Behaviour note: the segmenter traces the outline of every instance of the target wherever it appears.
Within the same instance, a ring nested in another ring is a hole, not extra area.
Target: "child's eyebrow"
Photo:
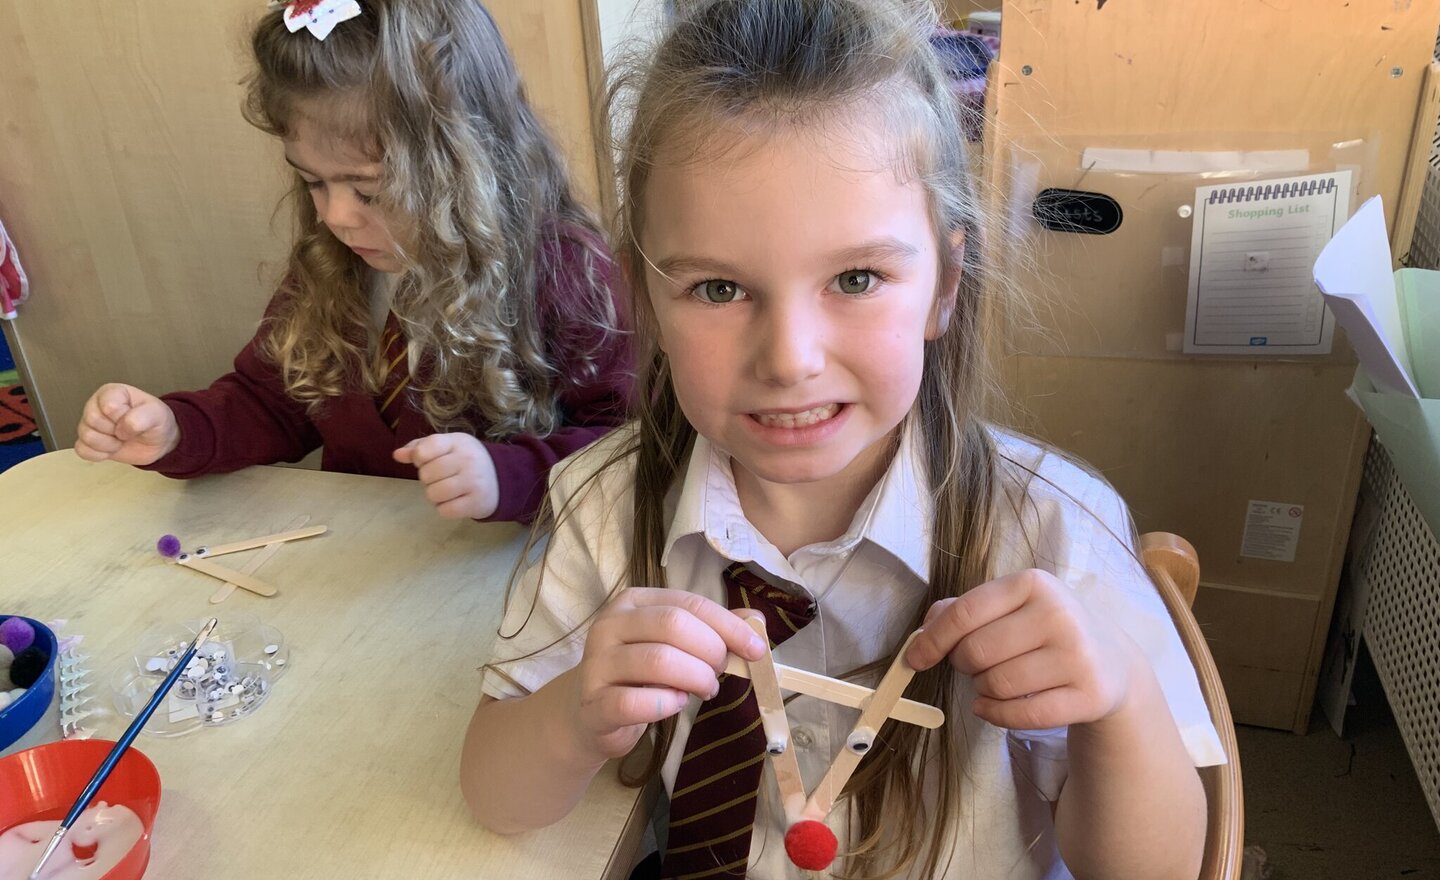
[[[373,183],[378,181],[378,177],[371,175],[349,174],[341,174],[329,179],[334,182],[362,182]],[[287,155],[284,160],[296,170],[314,177],[322,177],[322,176],[298,164]]]
[[[892,237],[884,237],[852,247],[846,248],[833,253],[829,259],[834,263],[856,265],[867,263],[908,262],[920,253],[919,249],[911,244]]]
[[[839,266],[851,267],[871,263],[906,263],[921,253],[917,247],[899,239],[887,236],[832,252],[825,259],[827,263]],[[739,270],[733,265],[722,260],[699,256],[675,255],[651,264],[657,272],[666,277],[678,274],[712,274],[726,276],[738,274]]]
[[[730,264],[723,261],[704,257],[695,257],[683,255],[676,255],[651,264],[655,271],[667,278],[679,274],[703,274],[726,275],[738,274],[738,270]]]

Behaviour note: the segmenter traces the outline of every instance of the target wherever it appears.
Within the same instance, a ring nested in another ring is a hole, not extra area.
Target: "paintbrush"
[[[29,880],[38,880],[40,872],[59,846],[64,836],[84,811],[130,745],[169,691],[183,673],[193,658],[197,650],[210,636],[217,624],[217,619],[211,618],[201,629],[167,676],[110,751],[58,827],[37,864],[29,876]]]

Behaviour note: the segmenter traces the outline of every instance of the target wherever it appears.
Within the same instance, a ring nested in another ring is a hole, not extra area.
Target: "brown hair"
[[[981,209],[970,173],[960,113],[929,40],[938,24],[937,12],[927,5],[876,0],[720,0],[695,6],[669,29],[654,52],[632,63],[611,89],[612,118],[629,121],[621,146],[622,208],[618,223],[617,254],[632,267],[643,266],[643,192],[658,156],[673,157],[678,143],[693,160],[704,160],[704,145],[683,140],[714,120],[772,127],[799,126],[828,121],[864,102],[876,109],[894,134],[899,166],[924,185],[941,253],[961,233],[965,243],[940,275],[960,280],[948,331],[925,346],[923,383],[910,415],[935,502],[930,587],[920,613],[937,600],[957,595],[990,578],[991,513],[997,493],[997,455],[981,414],[988,412],[996,386],[986,354],[987,301]],[[891,722],[879,733],[883,747],[872,749],[847,787],[852,823],[847,875],[891,877],[918,865],[928,877],[943,863],[958,798],[962,760],[950,737]],[[681,474],[695,435],[679,408],[648,302],[643,272],[631,276],[640,356],[639,425],[635,443],[615,458],[635,456],[635,521],[629,576],[633,584],[664,584],[665,494]],[[954,673],[947,662],[917,676],[908,695],[939,706],[953,716],[958,710]],[[673,724],[663,724],[646,775],[653,774],[667,750]],[[886,667],[888,656],[857,674]],[[922,785],[922,770],[934,772]]]
[[[617,321],[609,288],[611,266],[595,224],[573,195],[558,151],[526,100],[518,72],[491,15],[476,0],[366,0],[361,16],[341,23],[322,42],[304,30],[290,34],[278,10],[266,14],[251,35],[256,68],[246,81],[245,117],[254,125],[282,138],[291,133],[301,112],[336,140],[373,156],[386,169],[378,202],[407,228],[392,308],[424,361],[419,405],[436,429],[484,430],[492,440],[527,431],[544,435],[560,425],[556,365],[547,354],[546,336],[555,336],[557,321],[582,330],[563,337],[594,342],[570,353],[582,379],[595,370],[594,357]],[[261,350],[278,366],[289,395],[314,407],[360,382],[374,394],[384,379],[384,368],[369,342],[368,267],[320,222],[302,181],[292,191],[298,229],[288,265],[288,292],[271,316]],[[541,315],[538,291],[557,283],[581,289],[579,306],[562,315]]]

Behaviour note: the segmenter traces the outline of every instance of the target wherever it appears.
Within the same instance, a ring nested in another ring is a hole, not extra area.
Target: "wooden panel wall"
[[[1098,465],[1132,503],[1141,529],[1163,529],[1186,535],[1200,552],[1204,582],[1194,610],[1209,633],[1239,721],[1300,730],[1306,726],[1369,428],[1343,395],[1355,362],[1340,333],[1332,356],[1295,360],[1184,356],[1167,344],[1167,335],[1182,330],[1189,234],[1175,208],[1193,198],[1194,179],[1087,177],[1080,156],[1086,146],[1132,146],[1192,150],[1307,148],[1314,168],[1354,165],[1361,197],[1383,194],[1392,222],[1409,156],[1417,108],[1440,17],[1440,0],[1323,0],[1302,4],[1269,4],[1238,0],[1177,4],[1011,0],[1005,3],[1001,56],[992,74],[989,174],[1008,216],[1024,221],[1029,201],[1009,195],[1047,185],[1113,191],[1127,214],[1120,233],[1103,238],[1031,231],[1012,270],[1042,301],[1043,333],[1016,336],[1008,377],[1032,431]],[[1294,563],[1250,559],[1239,556],[1246,505],[1250,499],[1305,505],[1304,522]],[[1361,140],[1333,151],[1328,145],[1351,137]],[[1039,178],[1019,181],[1016,169]]]
[[[596,43],[595,30],[598,26],[593,11],[595,0],[547,0],[541,4],[530,0],[487,0],[486,7],[493,13],[524,76],[529,98],[567,154],[573,183],[592,207],[597,204],[597,167],[592,99],[602,91],[602,68],[591,63],[590,54]]]
[[[182,8],[173,4],[77,0],[58,14],[53,3],[0,3],[0,216],[15,239],[30,275],[32,295],[9,330],[48,444],[69,446],[83,400],[103,381],[125,381],[157,392],[205,385],[224,371],[256,326],[288,249],[289,211],[275,209],[287,183],[279,143],[250,128],[239,116],[240,80],[247,68],[245,35],[265,6],[258,0],[215,0]],[[593,200],[597,184],[581,6],[589,0],[537,4],[526,0],[492,0],[487,4],[504,30],[527,81],[530,96],[565,147],[579,190]]]

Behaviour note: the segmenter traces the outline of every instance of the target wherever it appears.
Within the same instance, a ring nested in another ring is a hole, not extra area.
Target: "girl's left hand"
[[[912,644],[906,659],[917,670],[927,669],[946,657],[959,672],[973,676],[976,692],[974,714],[997,727],[1021,730],[1054,728],[1102,720],[1123,708],[1145,661],[1137,645],[1115,625],[1085,609],[1073,591],[1048,572],[1027,570],[982,584],[959,597],[936,602],[929,611],[922,631]]]
[[[498,505],[498,479],[493,460],[483,443],[473,436],[463,433],[443,433],[419,438],[393,451],[395,461],[414,465],[418,470],[418,478],[425,487],[425,495],[442,517],[452,519],[470,518],[482,519],[494,513]]]

